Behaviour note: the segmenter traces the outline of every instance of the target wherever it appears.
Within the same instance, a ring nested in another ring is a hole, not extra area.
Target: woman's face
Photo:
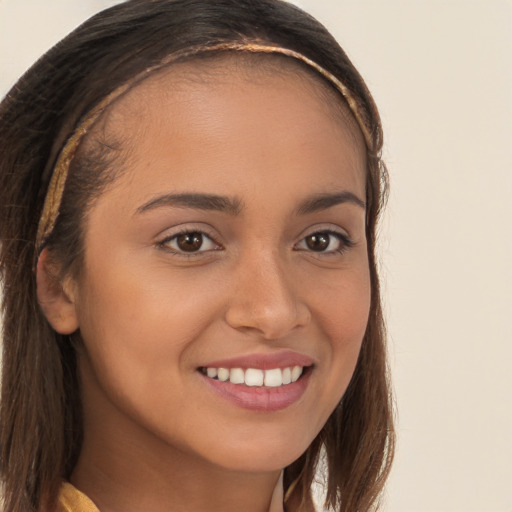
[[[269,471],[284,467],[301,455],[318,433],[341,398],[353,373],[368,319],[370,286],[365,229],[365,161],[363,141],[336,94],[320,81],[294,68],[278,71],[237,65],[228,60],[209,65],[206,75],[198,73],[195,64],[173,65],[169,71],[148,79],[113,106],[92,137],[119,141],[121,174],[92,207],[85,228],[85,269],[72,287],[77,320],[84,343],[81,359],[86,441],[136,446],[139,453],[176,454],[220,467],[252,471]]]

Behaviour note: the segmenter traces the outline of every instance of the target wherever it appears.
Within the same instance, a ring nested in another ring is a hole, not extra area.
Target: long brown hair
[[[387,193],[387,172],[381,159],[382,131],[377,109],[360,75],[341,48],[322,25],[296,7],[278,0],[131,0],[94,16],[42,57],[15,85],[0,106],[0,266],[3,288],[4,337],[0,439],[1,461],[5,512],[33,512],[55,499],[61,480],[70,476],[80,450],[82,437],[82,422],[76,356],[72,340],[52,330],[38,306],[34,269],[38,254],[35,241],[42,206],[56,158],[80,120],[109,93],[147,68],[159,64],[166,56],[194,47],[249,40],[263,41],[302,53],[342,81],[361,106],[366,128],[372,139],[367,150],[367,233],[372,292],[370,316],[356,370],[344,397],[308,450],[285,470],[285,490],[291,490],[289,504],[297,510],[312,510],[311,486],[325,450],[327,492],[326,507],[342,512],[364,512],[376,505],[393,457],[394,441],[391,400],[385,354],[385,336],[375,252],[377,221]],[[57,224],[46,244],[65,272],[79,272],[83,247],[83,217],[113,176],[109,171],[110,158],[108,151],[85,155],[73,161]]]

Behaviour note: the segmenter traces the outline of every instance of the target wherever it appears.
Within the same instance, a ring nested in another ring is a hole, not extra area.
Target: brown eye
[[[200,250],[203,244],[203,234],[196,232],[192,233],[188,233],[182,234],[176,237],[176,244],[179,249],[185,252],[194,252]]]
[[[331,241],[332,236],[328,233],[315,233],[305,238],[306,245],[309,249],[313,251],[320,252],[324,251],[328,248]]]
[[[214,242],[207,234],[197,231],[191,231],[189,232],[183,232],[167,238],[158,244],[161,248],[166,248],[176,253],[200,253],[220,249],[219,245]]]
[[[332,254],[337,253],[341,253],[353,246],[354,244],[347,235],[334,231],[319,231],[310,234],[298,242],[295,247],[296,250],[310,251],[318,253]]]

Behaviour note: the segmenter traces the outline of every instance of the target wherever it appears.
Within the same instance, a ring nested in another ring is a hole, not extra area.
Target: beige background
[[[301,4],[329,27],[363,74],[381,110],[386,134],[386,156],[392,178],[392,193],[382,238],[382,254],[392,362],[399,415],[399,448],[384,512],[512,512],[512,114],[512,0],[301,0]],[[27,66],[48,47],[93,12],[116,1],[98,0],[0,0],[0,91],[2,95]]]

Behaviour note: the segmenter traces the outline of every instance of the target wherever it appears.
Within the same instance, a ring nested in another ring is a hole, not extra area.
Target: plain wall
[[[321,20],[333,32],[365,78],[381,110],[386,136],[385,153],[391,176],[391,196],[381,239],[385,300],[389,319],[390,355],[398,409],[398,451],[388,490],[384,512],[512,512],[512,150],[512,0],[303,0],[298,3]],[[117,2],[103,0],[1,0],[0,5],[0,94],[4,94],[17,77],[46,49],[94,11]]]

